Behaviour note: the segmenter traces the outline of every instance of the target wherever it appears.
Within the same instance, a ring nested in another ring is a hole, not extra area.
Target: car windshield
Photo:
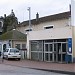
[[[16,53],[20,51],[17,49],[10,49],[10,52],[16,52]]]

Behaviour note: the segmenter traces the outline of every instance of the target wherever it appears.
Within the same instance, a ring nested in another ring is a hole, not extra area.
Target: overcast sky
[[[36,17],[36,13],[38,12],[39,13],[39,17],[42,17],[47,16],[53,14],[59,13],[67,11],[69,11],[69,5],[71,2],[71,0],[1,0],[0,3],[0,16],[4,16],[4,14],[9,15],[11,13],[11,9],[13,9],[14,12],[19,21],[21,22],[29,19],[29,12],[27,10],[28,7],[31,7],[31,19],[37,18]]]

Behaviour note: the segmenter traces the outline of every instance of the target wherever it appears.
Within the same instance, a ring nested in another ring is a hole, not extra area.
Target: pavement
[[[41,70],[54,72],[58,72],[68,74],[75,75],[75,63],[67,63],[69,64],[63,63],[57,63],[47,62],[39,61],[25,60],[19,60],[21,61],[15,60],[4,60],[3,63],[0,59],[0,64],[10,65],[19,67],[28,68],[36,69]]]

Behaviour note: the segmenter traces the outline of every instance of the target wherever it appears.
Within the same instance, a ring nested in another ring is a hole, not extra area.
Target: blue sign
[[[68,53],[72,53],[72,38],[68,38]]]

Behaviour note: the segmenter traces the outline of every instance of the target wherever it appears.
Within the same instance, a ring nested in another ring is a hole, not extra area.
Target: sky
[[[31,19],[35,19],[36,17],[36,13],[38,12],[39,13],[39,17],[42,17],[50,15],[64,12],[69,11],[69,4],[71,4],[71,0],[1,0],[0,3],[0,16],[4,16],[4,14],[9,15],[9,13],[10,15],[12,8],[14,12],[16,17],[17,17],[19,22],[23,22],[24,21],[29,20],[29,11],[27,10],[29,6],[31,9],[31,15],[30,13]]]

